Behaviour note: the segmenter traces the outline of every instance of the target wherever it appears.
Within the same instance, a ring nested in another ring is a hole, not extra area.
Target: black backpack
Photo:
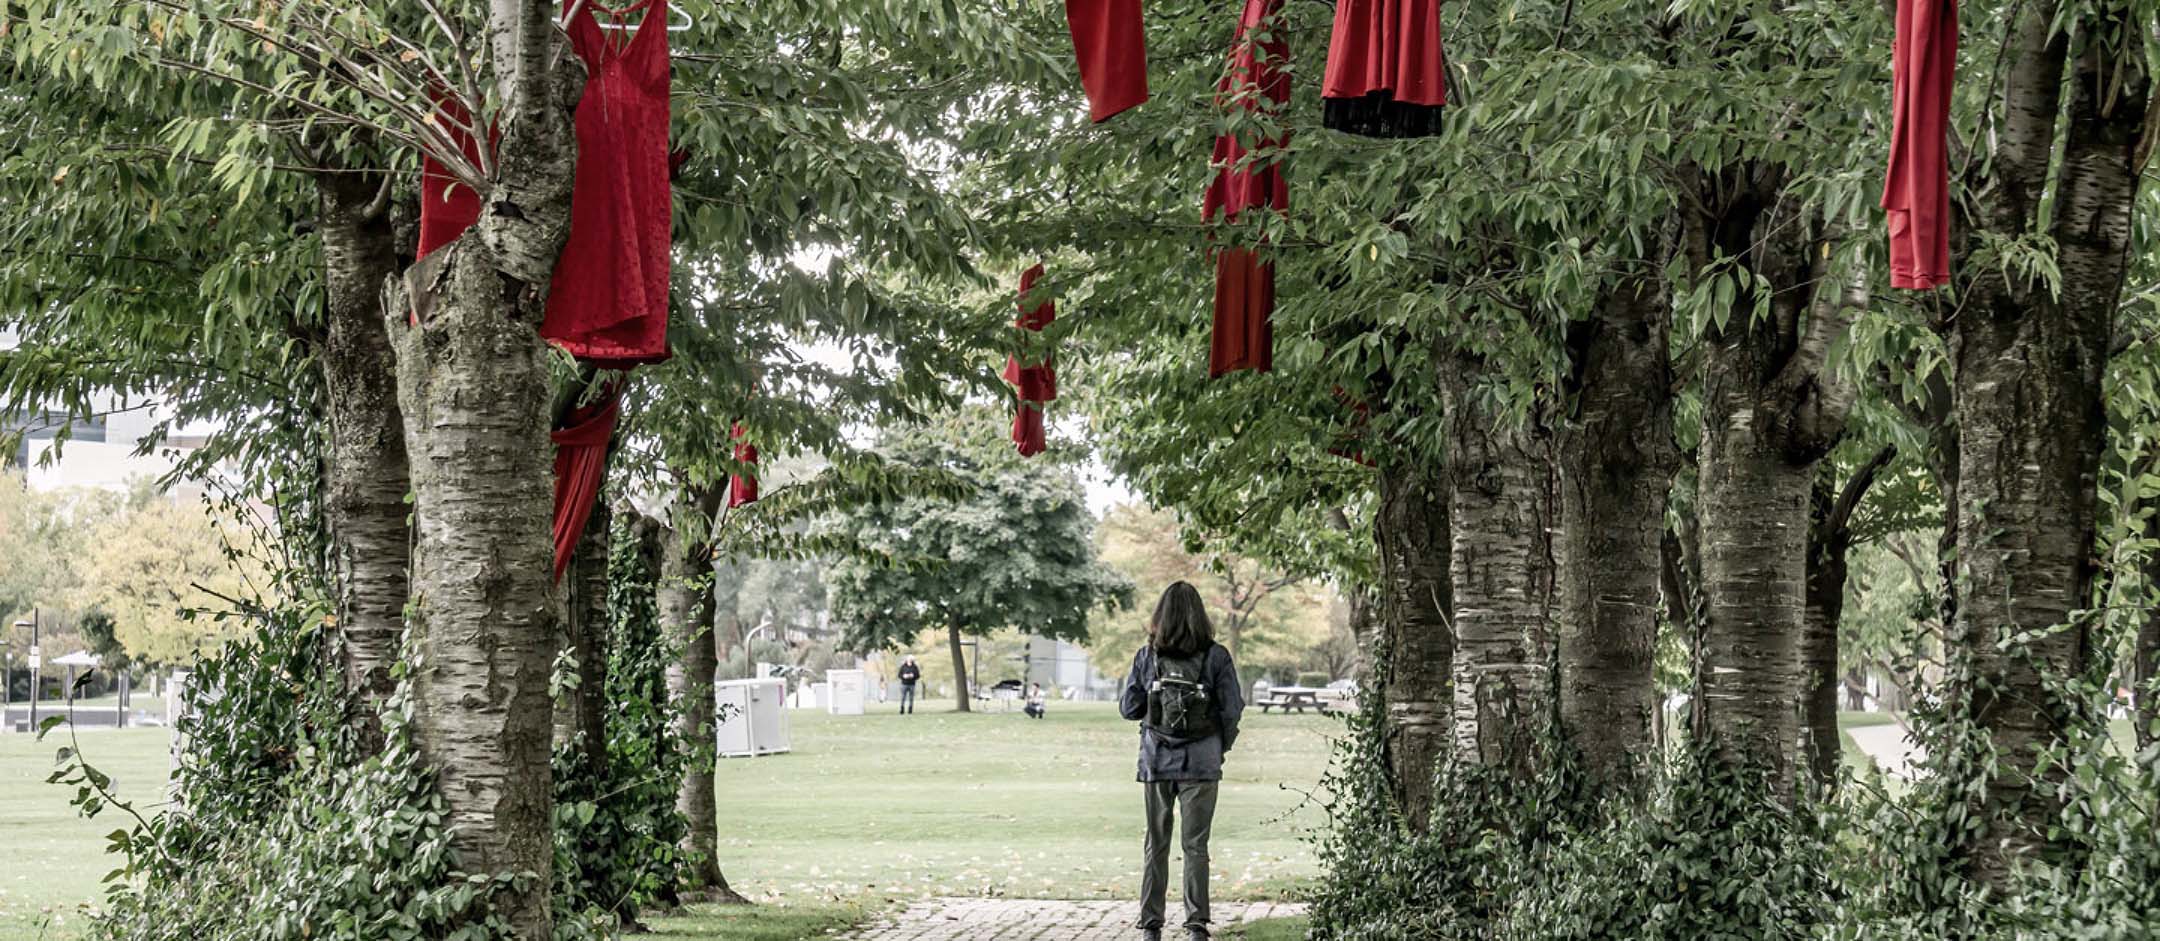
[[[1160,734],[1180,740],[1199,740],[1217,732],[1216,706],[1205,673],[1207,650],[1189,657],[1171,657],[1156,651],[1154,677],[1148,688],[1146,726]]]

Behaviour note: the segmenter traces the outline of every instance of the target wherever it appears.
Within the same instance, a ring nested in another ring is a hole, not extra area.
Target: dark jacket
[[[919,679],[921,671],[918,665],[912,664],[902,664],[898,671],[898,677],[904,685],[915,685]]]
[[[1203,674],[1217,706],[1217,733],[1198,740],[1182,741],[1158,734],[1142,723],[1138,781],[1212,781],[1221,779],[1224,754],[1234,746],[1244,705],[1240,683],[1229,652],[1219,644],[1211,646],[1204,659]],[[1120,695],[1120,713],[1125,719],[1139,721],[1146,717],[1149,685],[1155,677],[1155,661],[1153,649],[1143,646],[1136,654]]]

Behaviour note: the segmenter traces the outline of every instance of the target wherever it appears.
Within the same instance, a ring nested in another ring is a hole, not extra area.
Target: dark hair
[[[1166,588],[1154,609],[1148,625],[1149,644],[1155,650],[1177,656],[1190,656],[1206,650],[1213,644],[1213,629],[1199,592],[1187,582],[1178,581]]]

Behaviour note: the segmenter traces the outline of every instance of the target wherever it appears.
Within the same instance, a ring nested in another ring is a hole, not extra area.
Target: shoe
[[[1211,934],[1207,928],[1196,926],[1188,926],[1187,931],[1187,941],[1211,941]]]
[[[1141,928],[1140,933],[1141,941],[1162,941],[1162,936],[1160,928]]]

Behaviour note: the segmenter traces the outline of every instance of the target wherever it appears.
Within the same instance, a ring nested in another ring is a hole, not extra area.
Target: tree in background
[[[867,547],[883,558],[843,557],[827,572],[827,589],[834,617],[844,627],[844,645],[858,650],[891,649],[906,645],[923,631],[943,629],[952,655],[959,711],[971,711],[962,637],[984,637],[1007,627],[1053,639],[1086,640],[1090,611],[1130,605],[1132,584],[1095,557],[1094,521],[1084,505],[1082,486],[1071,469],[1051,461],[1022,459],[1009,451],[999,420],[986,409],[957,411],[932,425],[890,429],[880,447],[887,459],[913,466],[945,468],[972,484],[972,492],[959,498],[913,497],[838,513],[818,524],[822,533]]]
[[[1134,502],[1110,508],[1097,532],[1099,556],[1135,584],[1142,608],[1173,581],[1187,581],[1200,589],[1216,628],[1217,640],[1230,650],[1246,671],[1271,668],[1287,678],[1307,669],[1327,670],[1325,663],[1312,656],[1329,638],[1331,591],[1313,579],[1267,567],[1263,562],[1193,538],[1172,513]],[[1112,669],[1144,641],[1146,609],[1128,615],[1098,616],[1090,631],[1089,646],[1097,665]]]
[[[78,605],[111,619],[113,640],[136,662],[182,666],[198,655],[213,653],[221,642],[245,629],[240,623],[199,616],[199,610],[225,608],[224,598],[250,603],[272,600],[272,587],[265,581],[252,534],[244,528],[205,513],[203,509],[160,498],[117,513],[97,523],[85,543],[96,551],[85,551],[76,563],[80,574]]]

